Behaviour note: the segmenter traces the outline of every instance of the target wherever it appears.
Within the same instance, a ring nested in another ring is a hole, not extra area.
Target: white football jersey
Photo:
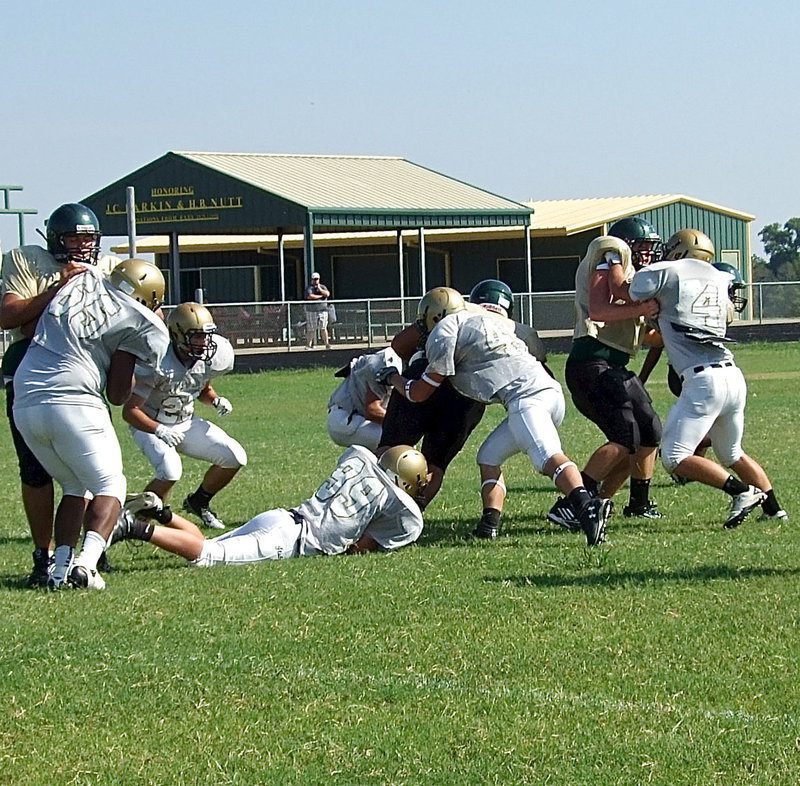
[[[718,270],[707,262],[691,258],[659,262],[637,271],[630,285],[630,295],[638,300],[654,298],[659,302],[660,310],[657,322],[671,364],[679,375],[691,367],[732,360],[733,355],[725,345],[729,304],[728,291],[731,276]]]
[[[485,403],[506,403],[522,395],[531,395],[545,389],[561,387],[546,372],[539,361],[529,353],[527,345],[515,335],[515,323],[483,310],[483,314],[466,310],[448,315],[438,323],[431,332],[426,343],[427,371],[449,377],[454,388],[464,396]]]
[[[98,269],[89,268],[86,272],[76,276],[61,288],[41,316],[32,342],[15,375],[15,407],[20,408],[40,404],[78,404],[105,407],[103,396],[111,357],[116,350],[129,352],[145,363],[159,363],[170,344],[165,323],[149,310],[111,285]]]
[[[7,252],[2,258],[2,295],[12,293],[25,300],[40,294],[59,281],[62,265],[46,249],[35,245],[17,247]],[[121,260],[117,257],[101,253],[94,268],[107,276]],[[10,330],[12,343],[22,338],[21,327]]]
[[[375,374],[386,366],[395,366],[399,371],[402,367],[402,361],[390,347],[374,353],[360,356],[351,361],[349,374],[333,393],[328,401],[328,407],[337,406],[348,411],[357,413],[362,416],[366,416],[366,397],[368,391],[375,395],[381,402],[383,408],[387,406],[391,393],[391,388],[384,384],[378,383]]]
[[[417,540],[423,528],[422,514],[418,505],[407,493],[398,487],[380,467],[374,454],[361,446],[354,446],[343,452],[333,473],[319,488],[311,498],[294,509],[305,519],[301,536],[300,551],[304,554],[322,553],[330,555],[343,553],[366,532],[385,550],[394,550]]]
[[[212,339],[218,348],[210,361],[198,360],[188,366],[182,362],[171,345],[158,367],[137,363],[135,372],[136,382],[133,393],[146,399],[142,407],[143,411],[151,418],[162,424],[177,424],[192,418],[194,410],[194,401],[210,380],[228,373],[233,369],[235,357],[232,346],[226,338],[215,334]]]

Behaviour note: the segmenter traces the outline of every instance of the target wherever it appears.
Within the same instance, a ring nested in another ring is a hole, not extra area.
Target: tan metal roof
[[[747,221],[755,220],[753,215],[684,195],[666,194],[622,197],[535,201],[522,203],[532,209],[531,230],[533,236],[563,236],[577,233],[616,221],[620,218],[678,202],[683,202]],[[189,251],[253,250],[278,248],[277,235],[202,235],[180,237],[180,248]],[[377,245],[393,242],[397,233],[384,231],[317,233],[314,237],[315,246],[363,245]],[[426,237],[445,237],[451,241],[488,239],[506,236],[513,237],[520,235],[524,226],[514,226],[425,230]],[[141,253],[166,253],[169,249],[168,238],[154,236],[137,241],[137,251]],[[286,247],[303,248],[302,234],[288,234],[283,237]],[[113,246],[114,252],[127,253],[127,245]],[[404,230],[403,235],[412,239],[417,233],[413,230]]]
[[[178,152],[175,154],[314,210],[472,210],[505,211],[525,207],[518,203],[449,177],[399,157],[369,156],[345,156]]]
[[[531,226],[532,230],[540,234],[572,234],[596,227],[605,223],[610,223],[627,216],[655,209],[678,202],[683,202],[747,221],[753,221],[756,216],[681,194],[661,194],[620,197],[536,201],[523,203],[534,210]]]

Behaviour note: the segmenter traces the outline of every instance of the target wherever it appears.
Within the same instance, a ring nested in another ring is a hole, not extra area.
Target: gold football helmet
[[[167,320],[167,326],[173,346],[191,358],[197,360],[210,361],[216,352],[217,346],[212,336],[218,330],[210,313],[206,307],[196,302],[188,302],[181,304],[171,311]]]
[[[664,245],[664,260],[676,260],[688,257],[711,263],[715,254],[715,248],[711,239],[704,233],[692,228],[680,230],[674,233]]]
[[[143,259],[132,258],[120,262],[110,274],[110,283],[119,290],[133,298],[146,307],[153,311],[157,310],[163,303],[165,284],[163,275],[157,267]]]
[[[425,333],[429,333],[439,321],[449,314],[459,312],[465,308],[465,302],[462,296],[454,289],[447,287],[437,287],[427,292],[420,301],[418,308],[417,323]]]
[[[390,448],[379,457],[378,463],[390,478],[393,483],[415,498],[421,495],[427,484],[427,461],[421,452],[407,445],[400,445]]]

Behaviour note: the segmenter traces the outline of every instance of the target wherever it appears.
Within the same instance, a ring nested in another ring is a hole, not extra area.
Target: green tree
[[[766,226],[758,233],[768,257],[766,264],[772,280],[793,281],[800,280],[800,218],[791,218],[782,227],[777,222]],[[758,258],[760,263],[765,261]]]
[[[759,233],[767,255],[768,260],[754,254],[751,258],[754,282],[768,285],[758,288],[757,317],[779,319],[800,316],[800,294],[796,284],[784,284],[780,282],[800,282],[800,218],[792,218],[782,226],[776,223],[765,226]]]

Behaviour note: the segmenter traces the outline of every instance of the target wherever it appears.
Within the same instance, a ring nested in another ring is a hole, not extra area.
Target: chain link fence
[[[207,304],[213,315],[220,334],[228,338],[237,351],[302,351],[307,347],[306,301]],[[332,346],[345,348],[349,345],[372,348],[385,346],[397,332],[415,318],[419,296],[410,298],[389,298],[329,301],[329,336]],[[800,321],[800,282],[771,282],[747,285],[748,305],[744,313],[737,316],[737,321],[759,324]],[[571,334],[574,326],[574,291],[515,294],[515,315],[519,321],[535,326],[542,334]],[[0,349],[5,350],[9,335],[3,331]],[[321,337],[314,334],[314,344],[319,347]]]

